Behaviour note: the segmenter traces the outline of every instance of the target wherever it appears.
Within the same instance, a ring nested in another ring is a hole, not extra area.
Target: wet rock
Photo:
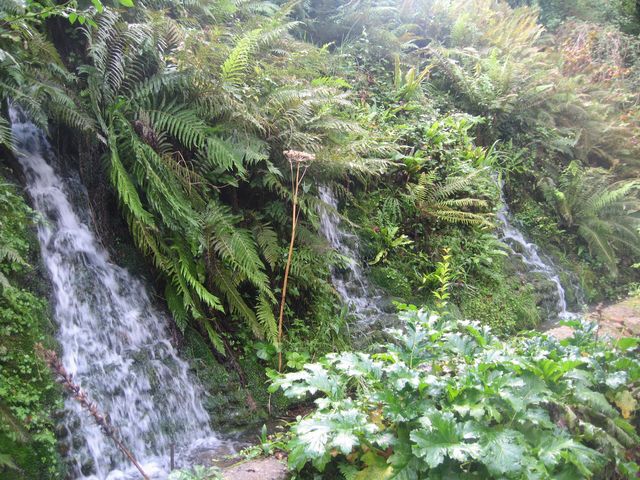
[[[605,335],[615,338],[634,336],[640,336],[640,297],[633,297],[623,301],[592,312],[588,316],[590,320],[598,322],[600,327],[599,334],[603,336]],[[560,326],[548,330],[547,334],[551,335],[561,340],[572,336],[573,331],[570,327],[564,326]]]
[[[285,480],[289,478],[288,470],[284,463],[272,457],[268,458],[253,460],[229,467],[223,470],[223,478],[226,480]]]

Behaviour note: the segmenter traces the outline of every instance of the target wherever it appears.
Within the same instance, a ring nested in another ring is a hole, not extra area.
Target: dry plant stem
[[[124,444],[117,434],[117,430],[109,421],[106,415],[100,413],[96,404],[90,400],[86,393],[82,390],[80,386],[74,383],[72,376],[66,370],[54,351],[45,349],[41,344],[36,344],[35,349],[38,354],[48,365],[53,372],[59,377],[59,381],[67,391],[71,393],[74,399],[92,416],[103,433],[114,441],[119,450],[126,456],[137,469],[145,480],[150,480],[150,477],[146,474],[129,449]]]
[[[291,264],[295,239],[295,235],[297,223],[297,201],[299,182],[300,165],[298,163],[296,167],[296,176],[293,196],[292,219],[292,228],[287,260],[284,276],[279,314],[278,331],[278,342],[279,346],[278,357],[278,371],[281,372],[283,360],[282,355],[283,319],[286,300],[286,295],[288,282],[288,278]]]
[[[278,329],[278,344],[279,348],[278,355],[278,372],[282,371],[283,358],[282,351],[283,326],[284,310],[285,309],[288,280],[293,254],[297,226],[299,215],[298,203],[299,187],[308,167],[308,162],[315,158],[312,154],[291,150],[284,152],[290,163],[292,177],[293,183],[292,187],[293,193],[292,204],[292,228],[287,260],[284,275],[282,293],[279,312]],[[293,166],[294,162],[296,166],[295,180],[293,180]]]

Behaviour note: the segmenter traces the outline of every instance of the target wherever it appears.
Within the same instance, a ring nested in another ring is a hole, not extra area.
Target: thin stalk
[[[297,202],[299,186],[300,170],[300,164],[298,162],[296,168],[296,176],[293,190],[292,223],[292,227],[289,247],[283,282],[282,292],[279,312],[278,331],[278,342],[279,346],[278,357],[278,371],[282,372],[282,362],[283,364],[282,352],[283,321],[289,273],[293,255],[294,245],[298,218],[297,213]]]
[[[291,150],[284,152],[289,160],[293,184],[292,185],[292,226],[288,254],[284,275],[281,299],[279,311],[278,328],[278,371],[282,372],[283,356],[282,348],[283,332],[283,323],[289,274],[293,256],[296,231],[299,217],[298,200],[300,185],[308,167],[306,162],[314,159],[313,155],[301,152]],[[294,162],[296,166],[295,179],[293,177],[293,166]]]

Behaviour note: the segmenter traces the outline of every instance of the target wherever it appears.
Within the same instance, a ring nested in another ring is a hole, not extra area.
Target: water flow
[[[110,417],[113,424],[118,428],[125,443],[154,478],[166,478],[170,445],[175,443],[180,460],[189,455],[188,448],[219,442],[209,427],[209,418],[201,402],[204,393],[189,377],[187,364],[179,358],[167,335],[167,319],[153,307],[143,285],[125,270],[111,263],[88,226],[73,209],[65,183],[50,164],[56,160],[42,132],[12,110],[12,129],[17,144],[18,158],[23,168],[34,207],[45,219],[37,227],[42,256],[53,285],[55,319],[59,328],[57,337],[62,349],[62,363],[75,379]],[[68,399],[65,404],[66,413],[64,422],[72,465],[71,474],[77,478],[119,479],[139,477],[121,454],[75,401]]]
[[[321,211],[320,226],[320,231],[330,244],[345,260],[346,264],[344,268],[332,270],[332,284],[356,320],[356,327],[371,327],[376,324],[383,325],[395,317],[389,310],[393,313],[393,308],[389,308],[389,301],[382,291],[370,283],[359,261],[359,243],[357,235],[352,233],[341,227],[340,217],[337,213],[337,200],[331,190],[325,186],[318,186],[319,198],[330,208]]]
[[[345,269],[335,269],[332,273],[332,282],[336,290],[348,306],[360,325],[371,325],[389,321],[392,316],[384,308],[386,298],[383,293],[369,282],[359,260],[358,236],[341,227],[340,217],[337,213],[337,201],[331,190],[322,185],[318,189],[320,199],[331,208],[321,214],[321,232],[333,248],[337,250],[345,259],[347,263]],[[538,273],[545,277],[553,287],[553,295],[555,299],[555,309],[551,313],[561,319],[571,319],[576,315],[568,310],[565,290],[561,282],[559,273],[553,263],[541,254],[536,244],[527,241],[523,234],[514,226],[503,193],[502,186],[499,182],[501,205],[497,217],[501,225],[502,240],[507,244],[512,254],[520,258],[530,273]],[[578,288],[575,293],[581,293]]]
[[[565,290],[561,282],[557,269],[551,260],[547,259],[541,254],[537,245],[531,242],[527,241],[523,234],[513,225],[507,203],[504,198],[503,185],[501,181],[497,180],[500,194],[501,207],[497,214],[497,218],[501,226],[502,239],[509,248],[512,254],[520,258],[530,273],[541,273],[554,285],[556,301],[555,313],[559,319],[567,319],[575,317],[575,313],[573,313],[568,310]]]

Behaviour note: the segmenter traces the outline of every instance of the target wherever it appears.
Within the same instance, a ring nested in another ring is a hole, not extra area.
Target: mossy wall
[[[17,187],[7,180],[8,172],[2,171],[0,175],[0,477],[9,480],[59,479],[63,477],[63,466],[56,442],[54,416],[62,407],[62,394],[45,364],[35,355],[34,345],[39,342],[50,348],[55,348],[54,329],[46,297],[48,285],[39,271],[39,259],[37,241],[34,231],[34,215],[26,204]]]

